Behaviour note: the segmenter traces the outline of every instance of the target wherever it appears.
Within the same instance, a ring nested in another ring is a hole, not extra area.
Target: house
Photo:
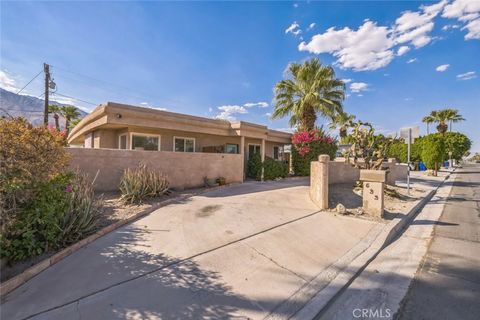
[[[284,159],[284,146],[291,144],[291,134],[285,132],[269,129],[265,126],[241,121],[231,122],[224,120],[206,118],[171,112],[116,103],[108,102],[108,103],[100,105],[81,121],[71,132],[68,138],[68,144],[75,146],[82,146],[86,148],[99,148],[158,151],[189,152],[223,153],[244,154],[247,160],[254,151],[268,157],[279,160]]]
[[[142,151],[131,157],[155,157],[149,152],[161,152],[163,160],[174,155],[168,155],[172,153],[179,155],[174,159],[199,159],[200,154],[204,154],[203,159],[218,159],[205,154],[224,154],[221,158],[225,159],[227,154],[243,155],[243,170],[250,156],[255,153],[260,153],[262,159],[268,157],[278,160],[289,161],[289,155],[284,153],[285,146],[291,144],[291,134],[285,132],[269,129],[265,126],[241,121],[231,122],[224,120],[206,118],[171,112],[116,103],[109,102],[99,106],[83,119],[71,130],[68,140],[70,146],[83,147],[84,152],[72,150],[76,155],[76,159],[81,158],[80,154],[89,154],[86,149],[109,149]],[[195,153],[197,157],[178,157],[180,154]],[[203,173],[199,171],[196,177],[197,182]]]

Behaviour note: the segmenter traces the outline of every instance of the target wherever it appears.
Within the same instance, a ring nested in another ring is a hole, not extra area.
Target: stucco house
[[[280,160],[288,160],[284,153],[284,146],[291,144],[291,134],[284,132],[269,129],[265,126],[241,121],[231,122],[219,119],[212,119],[171,112],[116,103],[108,102],[100,105],[80,122],[69,134],[68,143],[72,146],[82,146],[86,148],[122,149],[129,150],[207,153],[221,153],[240,154],[244,155],[245,162],[254,152],[260,153],[262,158],[269,157]]]

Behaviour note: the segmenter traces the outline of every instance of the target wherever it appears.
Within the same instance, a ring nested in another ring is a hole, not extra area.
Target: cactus
[[[147,198],[160,196],[167,193],[169,189],[169,182],[164,174],[147,168],[146,164],[140,164],[136,169],[126,169],[120,183],[121,200],[127,203],[138,203]]]

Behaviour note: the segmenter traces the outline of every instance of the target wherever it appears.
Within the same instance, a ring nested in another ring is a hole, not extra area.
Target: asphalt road
[[[455,182],[441,217],[434,230],[434,235],[427,253],[405,298],[396,318],[400,320],[419,319],[480,319],[480,164],[470,164],[457,171]]]

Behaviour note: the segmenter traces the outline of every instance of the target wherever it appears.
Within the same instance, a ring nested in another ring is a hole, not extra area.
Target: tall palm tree
[[[61,112],[61,108],[57,105],[49,105],[48,108],[48,112],[53,114],[54,119],[55,123],[55,126],[58,131],[60,130],[59,117],[59,116]]]
[[[279,81],[275,86],[275,106],[271,119],[282,118],[286,116],[290,116],[290,126],[297,126],[302,130],[310,130],[314,128],[318,113],[323,117],[333,119],[338,113],[343,112],[342,103],[345,97],[345,83],[335,77],[335,73],[332,67],[322,65],[316,57],[301,64],[291,63],[288,67],[287,75],[290,78]]]
[[[64,115],[65,121],[65,128],[67,136],[68,136],[70,128],[69,127],[71,121],[79,118],[80,116],[80,114],[78,110],[75,106],[62,106],[61,109],[63,117]]]
[[[450,131],[453,122],[457,122],[466,120],[459,114],[457,109],[443,109],[441,110],[436,110],[432,111],[429,115],[423,118],[422,121],[428,123],[438,123],[437,128],[437,132],[444,134],[448,129],[447,121],[450,123]]]
[[[355,115],[352,115],[345,112],[340,112],[334,116],[330,125],[330,129],[334,129],[339,128],[339,135],[342,141],[343,140],[344,140],[348,133],[348,128],[352,126],[353,124],[353,120],[356,118]]]

